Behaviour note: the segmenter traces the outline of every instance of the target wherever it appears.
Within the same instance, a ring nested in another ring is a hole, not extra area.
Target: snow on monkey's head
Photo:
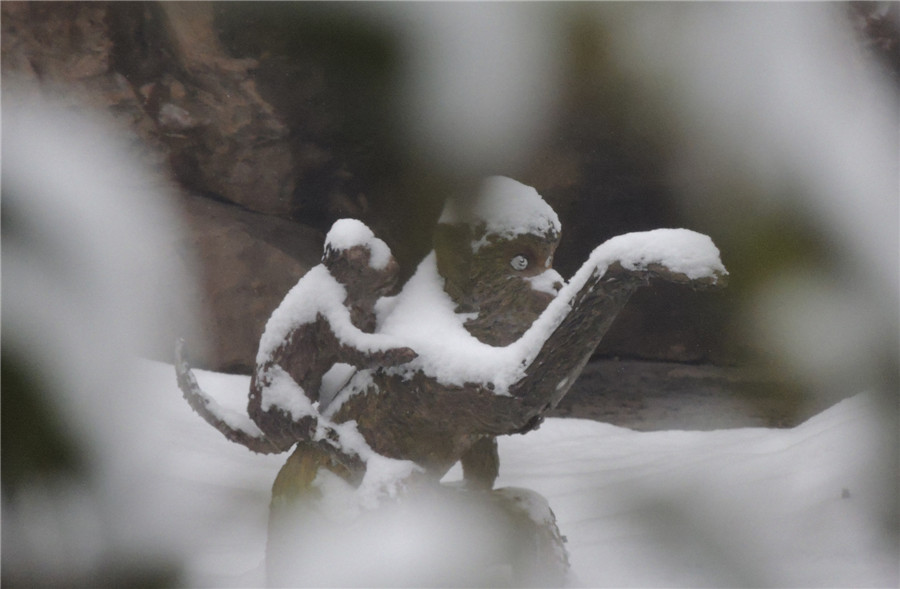
[[[334,278],[348,290],[348,299],[373,301],[379,297],[396,293],[399,270],[399,266],[386,243],[374,235],[370,228],[360,221],[353,219],[340,219],[333,224],[326,237],[322,261]]]

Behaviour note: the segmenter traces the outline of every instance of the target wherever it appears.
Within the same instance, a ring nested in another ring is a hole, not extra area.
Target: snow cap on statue
[[[503,176],[493,176],[485,179],[476,195],[470,198],[460,198],[448,200],[439,219],[439,224],[467,224],[471,226],[483,226],[483,234],[496,236],[502,239],[513,239],[519,235],[525,234],[544,235],[558,237],[561,232],[561,224],[555,211],[547,204],[536,190],[517,181]]]
[[[333,225],[326,236],[324,249],[326,254],[331,251],[339,252],[358,246],[366,247],[370,252],[370,259],[369,264],[373,269],[380,270],[385,268],[389,262],[391,257],[390,249],[384,241],[376,237],[369,227],[359,220],[347,218],[337,220]]]

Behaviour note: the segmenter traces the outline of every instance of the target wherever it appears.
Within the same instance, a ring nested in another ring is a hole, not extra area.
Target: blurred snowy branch
[[[166,521],[156,515],[158,428],[134,385],[134,359],[139,355],[157,355],[170,346],[175,329],[189,334],[193,315],[186,307],[189,271],[172,251],[180,226],[170,207],[168,185],[138,162],[128,138],[100,114],[87,115],[31,95],[7,80],[3,89],[3,376],[4,382],[3,581],[12,585],[154,583],[170,578],[178,564],[179,541]],[[75,456],[76,474],[29,461],[47,442],[32,432],[53,432],[58,427],[65,451]]]

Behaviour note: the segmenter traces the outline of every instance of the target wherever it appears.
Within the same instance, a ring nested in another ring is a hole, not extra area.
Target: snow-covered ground
[[[883,511],[894,498],[885,494],[882,476],[889,456],[876,427],[872,398],[858,394],[791,430],[754,428],[711,431],[638,432],[588,420],[549,419],[535,432],[500,439],[501,471],[498,486],[526,487],[545,495],[555,512],[571,556],[571,586],[853,586],[897,587],[900,562],[895,546],[884,534]],[[286,455],[260,456],[229,442],[190,410],[179,394],[172,365],[142,361],[136,374],[149,431],[155,432],[156,467],[162,475],[153,493],[154,512],[184,538],[188,583],[198,586],[246,586],[261,583],[269,488]],[[245,401],[249,378],[197,371],[199,384],[225,404],[239,409]],[[453,469],[446,480],[459,478],[459,469]]]

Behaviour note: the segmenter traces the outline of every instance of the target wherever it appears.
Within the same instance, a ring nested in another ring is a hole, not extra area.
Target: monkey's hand
[[[394,366],[404,364],[411,361],[419,355],[409,347],[399,347],[397,348],[392,348],[373,354],[380,357],[376,364],[383,366]]]
[[[409,362],[419,355],[408,347],[387,348],[375,350],[363,351],[353,347],[344,345],[340,347],[340,352],[338,356],[338,361],[345,362],[361,369],[396,366]]]

